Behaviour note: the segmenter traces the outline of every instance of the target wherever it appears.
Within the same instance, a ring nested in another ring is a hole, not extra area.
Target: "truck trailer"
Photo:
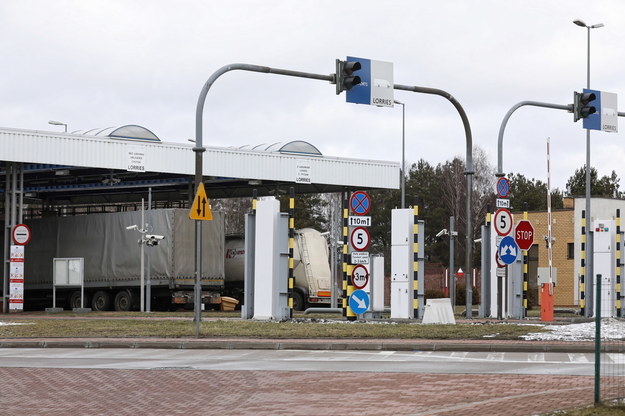
[[[55,258],[84,258],[84,306],[100,311],[107,310],[127,311],[137,309],[140,300],[141,274],[141,240],[144,235],[157,235],[165,238],[146,244],[145,276],[150,267],[151,301],[154,309],[166,309],[193,304],[195,279],[195,221],[189,219],[189,211],[185,209],[157,209],[145,211],[145,225],[141,225],[141,211],[132,211],[34,219],[24,222],[30,227],[32,238],[25,248],[25,270],[24,287],[25,307],[29,309],[45,306],[52,306],[53,284],[53,263]],[[220,294],[224,287],[224,215],[219,212],[213,212],[213,220],[202,222],[202,272],[201,277],[202,303],[218,303]],[[56,286],[56,303],[71,308],[81,307],[81,288]],[[137,229],[147,231],[142,234]]]
[[[331,272],[329,256],[328,240],[323,234],[313,228],[306,228],[295,231],[293,272],[295,280],[293,296],[294,302],[293,306],[295,310],[303,310],[309,305],[330,306],[331,300]],[[241,301],[244,288],[245,245],[243,235],[226,236],[225,251],[225,281],[227,293]]]

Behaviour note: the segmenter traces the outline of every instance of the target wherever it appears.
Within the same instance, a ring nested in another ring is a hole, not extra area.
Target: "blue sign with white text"
[[[351,89],[346,91],[346,102],[371,105],[371,60],[367,59],[347,56],[347,61],[356,62],[360,62],[361,66],[360,70],[353,73],[361,78],[361,83],[353,86]]]
[[[596,108],[596,112],[587,116],[587,117],[583,119],[583,128],[587,129],[598,130],[602,130],[602,125],[601,120],[602,116],[601,105],[601,91],[587,89],[583,89],[583,93],[594,93],[597,98],[588,104]]]
[[[369,295],[363,290],[360,289],[353,292],[349,298],[349,305],[352,310],[356,314],[361,314],[365,312],[369,309],[370,301]]]

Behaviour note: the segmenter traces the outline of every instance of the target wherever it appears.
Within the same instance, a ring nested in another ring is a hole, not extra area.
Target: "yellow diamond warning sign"
[[[191,208],[189,218],[196,220],[212,220],[212,213],[210,209],[210,204],[206,194],[205,189],[203,183],[200,183]]]

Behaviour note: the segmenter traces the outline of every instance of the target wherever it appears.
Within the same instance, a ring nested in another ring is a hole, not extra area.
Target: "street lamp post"
[[[402,156],[401,167],[402,165],[401,172],[401,208],[404,209],[405,207],[405,182],[406,178],[405,169],[405,103],[400,102],[394,99],[394,103],[402,106],[402,153],[401,151]]]
[[[589,282],[593,282],[593,268],[592,253],[594,241],[590,225],[591,217],[591,191],[590,158],[590,129],[586,129],[586,158],[585,199],[586,227],[587,233],[586,240],[586,253],[586,266],[585,275],[589,279]],[[587,89],[590,89],[590,30],[603,27],[604,23],[599,23],[591,25],[587,25],[580,19],[573,21],[574,24],[587,29]],[[593,303],[589,305],[585,305],[584,311],[586,317],[590,316],[590,311]],[[592,293],[592,283],[585,286],[591,290],[587,290],[587,293]]]
[[[48,123],[48,124],[53,125],[60,125],[64,126],[64,132],[67,132],[67,124],[59,121],[50,120]]]

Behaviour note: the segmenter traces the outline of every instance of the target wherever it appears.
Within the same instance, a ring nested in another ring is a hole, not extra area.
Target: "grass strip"
[[[323,320],[319,321],[312,320],[279,322],[272,322],[220,319],[201,322],[200,337],[241,337],[286,339],[291,338],[369,338],[392,339],[497,339],[518,340],[520,336],[528,333],[545,331],[540,327],[536,326],[495,323],[481,324],[427,325],[415,323],[370,323]],[[0,321],[0,338],[77,337],[101,337],[105,338],[124,337],[154,337],[177,338],[195,336],[195,322],[184,320],[148,319],[150,320],[93,318],[89,319],[64,319],[33,319],[5,320]],[[6,325],[13,322],[20,325]]]

